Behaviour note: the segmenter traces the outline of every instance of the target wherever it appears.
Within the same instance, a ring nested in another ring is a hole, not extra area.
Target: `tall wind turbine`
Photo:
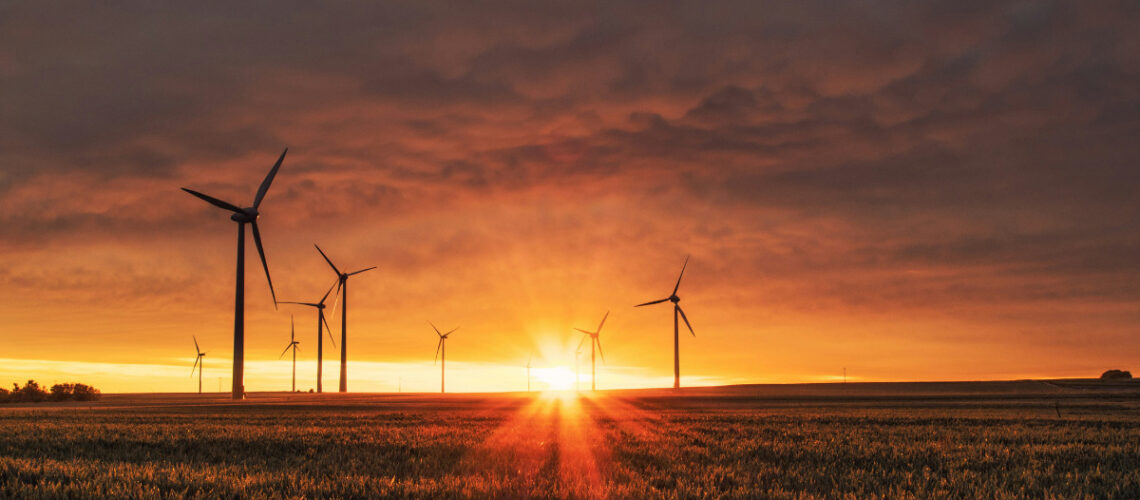
[[[429,321],[429,323],[433,328],[439,337],[439,341],[437,345],[436,360],[441,362],[441,393],[445,393],[445,342],[450,334],[456,331],[458,327],[446,333],[441,333],[437,327]]]
[[[678,313],[684,321],[694,338],[695,334],[684,312],[679,305],[680,298],[677,294],[681,280],[689,258],[687,256],[674,289],[669,297],[662,299],[639,304],[634,307],[640,307],[669,301],[674,304],[674,372],[675,376],[674,385],[675,389],[680,388],[679,351],[679,336]]]
[[[324,312],[325,307],[325,301],[336,284],[335,282],[317,303],[292,302],[284,301],[279,303],[286,304],[295,304],[313,307],[318,310],[317,347],[317,375],[316,392],[321,394],[322,390],[323,339],[323,328],[327,327],[330,340],[334,348],[336,347],[335,340],[332,335],[332,329],[328,325]]]
[[[597,329],[593,332],[577,328],[574,328],[585,335],[577,348],[581,350],[583,344],[588,338],[591,342],[591,391],[596,391],[595,358],[595,345],[599,354],[601,354],[604,363],[604,354],[602,351],[600,343],[600,332],[608,316],[608,310]]]
[[[582,352],[581,346],[580,344],[575,353],[575,391],[580,391],[580,363],[579,358]]]
[[[348,273],[343,273],[336,267],[325,253],[315,243],[314,245],[318,251],[338,276],[338,281],[337,292],[340,297],[342,308],[341,314],[342,324],[342,330],[340,351],[341,355],[340,360],[340,369],[339,392],[347,392],[347,352],[346,348],[347,338],[346,330],[347,326],[347,281],[348,277],[376,268],[375,266]]]
[[[201,351],[197,342],[196,337],[192,336],[197,354],[195,362],[190,376],[192,377],[196,368],[199,375],[199,385],[198,383],[199,394],[202,394],[202,370],[204,366],[204,362],[203,359],[206,353]]]
[[[234,326],[234,344],[232,390],[232,398],[236,400],[244,399],[244,295],[245,225],[250,223],[255,244],[265,271],[275,308],[277,304],[257,224],[259,213],[258,209],[286,155],[288,149],[286,148],[260,185],[255,197],[252,207],[242,208],[228,202],[185,188],[183,190],[213,205],[233,212],[230,219],[238,223],[237,263]]]
[[[295,340],[295,324],[293,320],[293,316],[291,314],[291,340],[279,357],[280,360],[291,348],[293,351],[293,356],[292,363],[293,367],[292,382],[292,392],[296,392],[296,357],[297,347],[300,342]]]

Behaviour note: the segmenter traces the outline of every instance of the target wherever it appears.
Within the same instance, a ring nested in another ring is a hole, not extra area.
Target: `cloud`
[[[225,303],[232,277],[233,229],[225,213],[177,191],[183,185],[244,205],[283,146],[292,148],[259,220],[280,293],[298,295],[327,286],[311,244],[318,241],[349,262],[382,265],[384,284],[361,290],[370,329],[403,329],[402,314],[447,305],[496,331],[494,314],[517,326],[542,323],[528,314],[576,315],[550,303],[579,300],[569,284],[621,303],[655,284],[662,267],[691,252],[709,281],[695,280],[696,294],[724,298],[718,316],[753,319],[759,307],[808,328],[805,310],[838,321],[850,315],[918,315],[934,330],[941,310],[970,311],[974,322],[960,329],[992,326],[1015,340],[1009,317],[1053,342],[1060,336],[1023,310],[1046,303],[1074,319],[1096,306],[1117,313],[1136,297],[1140,173],[1137,169],[1140,97],[1136,7],[1127,2],[957,2],[936,4],[800,2],[787,4],[723,1],[709,4],[612,2],[601,6],[428,3],[397,5],[148,5],[8,5],[0,19],[0,273],[5,297],[40,308],[96,307],[109,296],[139,310],[160,310],[205,294]],[[1107,339],[1124,323],[1096,326]],[[727,326],[755,331],[749,319]]]

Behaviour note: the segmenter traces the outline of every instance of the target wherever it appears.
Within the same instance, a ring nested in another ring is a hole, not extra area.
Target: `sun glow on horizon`
[[[575,383],[575,375],[573,371],[564,366],[557,366],[555,367],[533,368],[533,376],[543,390],[554,391],[564,391],[574,389]]]

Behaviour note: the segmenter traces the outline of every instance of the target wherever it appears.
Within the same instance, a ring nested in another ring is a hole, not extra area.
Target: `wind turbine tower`
[[[337,293],[340,297],[342,308],[341,314],[342,324],[342,331],[340,351],[340,372],[339,387],[338,391],[342,393],[347,392],[347,350],[346,346],[347,340],[347,281],[348,277],[376,268],[375,266],[348,273],[343,273],[336,267],[325,253],[315,243],[314,245],[337,275],[338,279]]]
[[[323,364],[323,328],[328,328],[328,335],[334,348],[336,347],[335,340],[332,335],[332,329],[328,325],[324,312],[325,308],[325,302],[336,283],[334,283],[320,300],[315,303],[293,302],[280,302],[284,304],[291,304],[302,305],[316,308],[318,312],[317,331],[317,374],[316,393],[324,392],[322,384],[323,378],[322,368]]]
[[[196,340],[196,337],[192,336],[197,354],[195,362],[192,368],[191,378],[193,375],[196,368],[199,374],[198,387],[198,393],[202,395],[202,370],[204,366],[204,361],[203,359],[206,354],[200,350],[199,346]]]
[[[678,315],[682,318],[692,334],[695,338],[695,333],[692,328],[686,315],[679,305],[680,298],[677,293],[684,271],[687,266],[688,256],[686,258],[674,289],[669,297],[662,299],[639,304],[634,307],[640,307],[669,301],[673,303],[674,307],[674,375],[675,373],[674,388],[676,389],[680,388],[679,349],[679,334]]]
[[[292,314],[291,317],[291,340],[279,357],[280,360],[291,348],[293,352],[292,363],[292,392],[296,392],[296,355],[299,342],[295,340],[295,325]]]
[[[437,345],[436,360],[440,361],[441,369],[441,393],[445,393],[445,342],[449,336],[459,328],[457,327],[446,333],[442,333],[429,320],[429,323],[433,328],[439,337],[439,340]]]
[[[578,328],[574,328],[585,335],[580,342],[578,349],[581,350],[583,343],[589,338],[591,345],[591,391],[596,391],[595,351],[595,345],[598,352],[601,356],[604,363],[604,354],[602,351],[600,343],[600,332],[608,316],[608,310],[596,330],[592,332]]]
[[[275,309],[277,303],[257,223],[259,216],[259,208],[288,150],[287,147],[269,172],[258,189],[252,207],[242,208],[230,203],[187,188],[181,189],[215,206],[233,212],[230,219],[238,223],[237,261],[235,301],[232,392],[233,400],[244,399],[244,279],[245,249],[245,226],[250,223],[255,244],[265,271]]]

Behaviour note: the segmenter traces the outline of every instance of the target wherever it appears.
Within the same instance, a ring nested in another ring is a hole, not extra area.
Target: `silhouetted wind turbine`
[[[317,303],[292,302],[284,301],[279,303],[286,304],[295,304],[313,307],[318,310],[317,347],[317,377],[316,392],[319,393],[323,392],[322,387],[323,343],[323,328],[328,326],[328,334],[334,348],[336,347],[335,340],[332,334],[332,329],[328,325],[324,312],[325,307],[325,301],[336,284],[335,282]]]
[[[526,366],[527,372],[527,393],[531,392],[531,378],[532,356],[528,356],[528,362]]]
[[[436,360],[441,362],[441,393],[445,393],[445,342],[450,334],[456,331],[458,327],[446,333],[441,333],[437,327],[429,321],[429,323],[433,328],[439,337],[439,341],[437,345]]]
[[[596,392],[595,358],[594,353],[595,345],[604,362],[604,356],[600,344],[600,332],[608,316],[608,310],[596,330],[592,332],[578,328],[574,328],[587,336],[582,338],[578,347],[579,351],[582,347],[582,345],[588,337],[591,341],[591,390]]]
[[[292,384],[292,392],[296,392],[296,357],[297,347],[300,342],[295,340],[295,324],[293,320],[293,316],[291,314],[291,340],[279,357],[280,360],[291,348],[293,351],[293,358],[292,363],[293,367]]]
[[[347,280],[349,276],[355,275],[376,268],[375,266],[348,273],[343,273],[336,267],[325,253],[315,243],[314,245],[318,251],[338,276],[338,280],[337,293],[340,297],[342,308],[342,340],[340,348],[341,357],[340,360],[340,371],[339,392],[347,392],[347,352],[346,348],[347,338],[346,330],[347,324]]]
[[[263,200],[287,152],[286,148],[263,181],[258,190],[252,207],[242,208],[222,200],[185,188],[183,190],[213,205],[233,212],[231,219],[238,223],[239,231],[237,249],[237,260],[234,329],[234,343],[232,393],[232,399],[239,400],[244,398],[244,301],[245,225],[250,223],[255,244],[265,271],[275,308],[277,303],[264,252],[257,224],[259,216],[258,208]]]
[[[575,353],[575,390],[578,391],[580,390],[580,363],[579,358],[582,352],[581,345],[581,341],[579,346]]]
[[[202,394],[202,370],[204,366],[204,362],[203,359],[206,354],[200,350],[199,346],[196,340],[196,337],[192,336],[197,354],[195,362],[190,376],[192,377],[196,368],[199,375],[199,394]]]
[[[684,321],[694,338],[695,334],[684,312],[679,305],[680,298],[677,294],[681,280],[689,258],[687,256],[674,289],[669,297],[662,299],[640,304],[634,307],[638,307],[670,301],[674,303],[674,371],[675,375],[674,388],[680,388],[679,351],[679,336],[678,313]]]

